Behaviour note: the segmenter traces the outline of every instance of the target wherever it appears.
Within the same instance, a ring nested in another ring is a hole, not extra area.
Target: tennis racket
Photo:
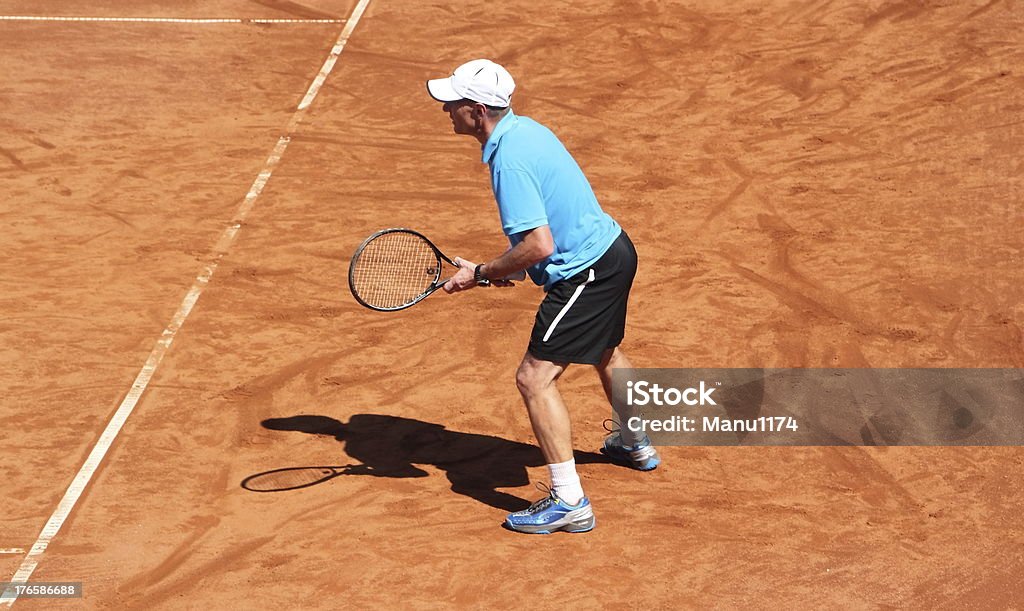
[[[357,249],[351,260],[349,270],[349,286],[354,297],[362,306],[379,311],[393,311],[405,309],[421,301],[444,285],[448,278],[441,280],[443,263],[459,268],[457,264],[420,233],[405,228],[393,228],[380,231],[370,236]]]

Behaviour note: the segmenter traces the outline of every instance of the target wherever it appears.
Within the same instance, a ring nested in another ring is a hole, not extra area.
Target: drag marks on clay
[[[804,2],[793,2],[791,8],[779,12],[778,16],[782,19],[776,22],[779,27],[785,26],[796,23],[813,25],[820,24],[824,17],[832,13],[826,9],[837,4],[842,7],[843,3],[832,0],[809,0]]]
[[[770,262],[769,266],[782,275],[786,276],[809,288],[817,290],[821,287],[796,270],[790,262],[790,250],[793,243],[801,234],[784,220],[775,214],[757,214],[757,222],[761,230],[771,241],[775,249],[774,260]]]
[[[737,263],[728,255],[722,257],[732,262],[732,268],[741,276],[767,289],[778,297],[780,301],[791,309],[802,318],[808,318],[850,323],[856,328],[861,329],[865,328],[862,320],[851,319],[849,312],[836,311],[836,307],[819,297],[806,294],[812,291],[795,289],[786,283],[769,277]]]
[[[751,43],[734,66],[731,102],[743,110],[729,115],[733,129],[750,134],[710,140],[715,164],[707,168],[716,196],[705,199],[707,225],[702,227],[726,242],[746,242],[756,230],[767,236],[764,248],[729,248],[731,269],[742,276],[741,283],[727,288],[724,277],[714,284],[721,307],[743,307],[751,293],[744,281],[769,289],[798,313],[804,311],[828,325],[839,322],[863,341],[873,337],[902,344],[929,360],[957,354],[942,337],[954,316],[921,299],[909,299],[898,291],[899,309],[883,311],[872,305],[895,297],[872,290],[863,295],[846,288],[851,272],[841,274],[838,266],[864,265],[864,255],[853,258],[833,246],[852,235],[828,231],[829,217],[811,214],[826,205],[834,214],[849,206],[867,210],[855,232],[891,257],[889,244],[900,235],[915,236],[911,259],[915,267],[936,256],[926,246],[933,238],[910,218],[921,205],[922,180],[948,193],[967,190],[962,174],[948,171],[953,161],[936,157],[935,151],[948,151],[961,136],[978,141],[977,132],[960,134],[971,108],[1006,105],[1004,71],[991,67],[1007,61],[993,56],[1006,50],[989,40],[1001,34],[966,31],[949,37],[932,37],[909,53],[880,54],[876,65],[858,66],[857,56],[872,56],[881,36],[893,36],[909,28],[945,27],[958,17],[954,9],[916,13],[910,9],[891,12],[877,30],[824,36],[815,30],[797,37],[821,42],[775,52],[776,45]],[[833,10],[822,2],[791,5],[801,17],[784,28],[804,27],[816,9]],[[723,172],[721,158],[737,159],[758,179],[749,184],[734,166]],[[713,79],[703,86],[708,101],[729,92]],[[783,216],[802,233],[795,237],[774,222]],[[872,210],[873,192],[888,200],[886,211]],[[773,219],[759,214],[754,202],[774,206]],[[908,269],[889,280],[906,286],[913,275]],[[829,28],[853,15],[853,11],[827,17]],[[887,109],[864,116],[872,107]]]
[[[193,535],[191,539],[177,548],[162,564],[160,569],[155,569],[130,579],[117,589],[121,592],[143,591],[141,595],[125,598],[125,606],[132,608],[153,608],[172,599],[177,599],[185,592],[200,588],[202,583],[213,576],[223,575],[248,570],[250,557],[276,539],[273,535],[251,537],[240,543],[228,544],[214,551],[206,550],[201,544],[205,536],[216,531],[211,527]],[[196,567],[182,574],[179,570],[186,564]],[[220,519],[212,516],[208,519]]]
[[[820,456],[825,466],[832,472],[842,489],[857,496],[872,507],[883,508],[900,512],[913,513],[920,511],[921,504],[872,454],[870,450],[858,447],[829,447],[820,449]]]
[[[701,228],[704,229],[712,221],[723,212],[734,202],[744,194],[753,181],[753,174],[736,160],[736,159],[729,157],[723,157],[720,161],[739,177],[740,181],[732,191],[719,203],[713,206],[704,219]]]
[[[222,520],[219,516],[196,516],[190,519],[185,524],[178,526],[179,530],[192,532],[170,554],[155,567],[144,574],[129,578],[121,586],[122,590],[130,591],[149,588],[157,584],[178,568],[196,552],[200,542],[208,533],[219,525]]]
[[[0,147],[0,155],[8,160],[14,168],[23,171],[27,171],[28,169],[24,162],[12,151],[4,147]]]
[[[345,127],[344,134],[337,137],[309,134],[297,134],[292,142],[326,144],[333,148],[338,156],[346,161],[358,162],[359,156],[349,149],[364,147],[382,149],[390,152],[397,151],[420,153],[441,154],[446,153],[457,154],[466,150],[448,138],[419,138],[399,135],[395,136],[380,133],[380,126],[371,126],[350,125]],[[420,189],[428,189],[431,185],[419,184]],[[353,120],[359,115],[347,115]],[[409,198],[407,191],[404,196]],[[346,253],[347,257],[352,253]]]
[[[120,214],[116,212],[105,209],[91,202],[87,202],[86,205],[94,210],[119,222],[134,231],[139,231],[140,228]]]
[[[1020,575],[1024,573],[1024,557],[999,554],[992,558],[993,562],[983,573],[975,576],[970,583],[959,587],[955,583],[956,575],[946,571],[932,579],[918,585],[913,590],[914,600],[923,607],[938,607],[963,609],[984,607],[992,609],[1014,609],[1018,607],[1021,599]]]
[[[276,324],[285,323],[309,326],[318,326],[323,319],[336,319],[345,313],[346,308],[334,306],[321,305],[287,309],[278,309],[258,316],[258,319]],[[332,288],[336,285],[324,285]]]
[[[327,12],[312,8],[291,0],[248,0],[249,2],[293,15],[298,18],[305,19],[331,20],[340,21],[339,16]]]
[[[567,103],[561,100],[545,97],[533,95],[530,99],[534,101],[555,107],[579,116],[587,117],[591,119],[599,120],[601,116],[600,112],[588,110],[588,106],[580,104],[575,104]]]
[[[936,10],[936,6],[929,6],[927,0],[897,0],[884,3],[878,10],[868,15],[863,21],[863,25],[866,30],[873,29],[884,22],[897,23],[914,19],[930,11]]]
[[[58,533],[88,486],[125,423],[136,407],[180,329],[188,318],[197,301],[210,281],[222,258],[230,249],[243,223],[285,151],[291,134],[298,129],[307,108],[313,101],[331,71],[370,0],[360,0],[336,41],[328,57],[288,122],[285,135],[280,138],[236,213],[233,222],[224,229],[212,250],[212,258],[204,264],[177,310],[157,341],[127,394],[108,423],[56,508],[47,521],[33,546],[23,559],[12,581],[29,581],[51,541]],[[17,599],[17,595],[0,599],[0,605],[12,606]]]
[[[429,363],[431,353],[422,349],[430,340],[421,340],[414,344],[405,346],[400,354],[391,351],[381,356],[385,363],[379,363],[372,351],[364,354],[365,365],[345,368],[342,373],[337,373],[339,360],[348,355],[346,350],[300,360],[265,375],[248,380],[215,395],[211,399],[236,404],[250,414],[248,421],[258,421],[294,407],[283,403],[283,398],[294,395],[297,387],[302,387],[304,395],[323,398],[330,396],[349,396],[367,388],[376,389],[375,404],[400,405],[414,389],[422,387],[422,381],[414,377],[409,378],[402,368],[389,367],[385,364],[407,352],[419,356],[421,361],[408,364],[413,370]],[[236,433],[238,445],[252,445],[261,443],[271,434],[265,429],[239,428]],[[435,375],[439,380],[457,371],[458,367],[454,365]],[[381,341],[379,345],[394,345],[394,342]],[[395,327],[388,325],[390,331]]]
[[[253,401],[268,407],[273,406],[273,395],[296,380],[301,379],[314,395],[321,381],[327,374],[328,369],[341,358],[346,355],[346,350],[332,353],[301,359],[265,375],[254,378],[220,393],[218,397],[230,401]]]
[[[984,5],[974,10],[964,18],[965,21],[973,19],[989,11],[996,6],[1000,4],[1007,4],[1006,0],[991,0]]]
[[[13,122],[0,120],[0,125],[4,132],[4,136],[14,136],[39,148],[47,150],[52,150],[56,148],[56,145],[36,135],[34,131],[18,126]],[[6,149],[0,146],[0,155]]]
[[[56,148],[56,145],[40,138],[36,137],[27,137],[26,139],[30,142],[41,148],[48,150],[52,150]]]
[[[775,294],[783,304],[790,308],[795,314],[808,319],[807,324],[813,324],[813,320],[847,325],[861,337],[875,336],[891,341],[921,343],[931,336],[908,326],[884,321],[889,319],[876,319],[857,307],[844,293],[826,288],[804,276],[787,270],[788,260],[784,262],[780,253],[775,266],[779,276],[759,273],[738,263],[736,259],[723,253],[723,258],[730,261],[734,270],[742,276]]]

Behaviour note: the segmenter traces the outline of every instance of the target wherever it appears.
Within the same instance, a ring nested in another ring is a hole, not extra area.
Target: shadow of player
[[[529,506],[529,501],[497,489],[525,486],[530,482],[526,468],[546,465],[538,447],[493,436],[450,431],[441,425],[413,419],[377,414],[355,414],[345,423],[326,416],[302,415],[264,420],[261,425],[270,430],[300,432],[313,435],[330,436],[345,444],[345,454],[362,464],[346,467],[344,474],[399,478],[425,477],[429,473],[415,465],[431,465],[445,472],[453,492],[468,496],[493,507],[508,511],[518,511]],[[578,464],[610,462],[602,454],[576,451],[575,459]]]

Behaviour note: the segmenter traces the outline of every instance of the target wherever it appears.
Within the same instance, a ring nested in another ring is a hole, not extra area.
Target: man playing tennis
[[[636,270],[636,252],[627,234],[600,206],[581,168],[552,132],[532,119],[515,115],[509,105],[516,84],[504,67],[483,58],[459,66],[450,77],[427,81],[427,89],[449,115],[456,133],[475,137],[482,144],[482,162],[489,164],[492,187],[504,231],[512,247],[497,258],[480,264],[457,258],[460,269],[443,288],[450,293],[467,290],[489,280],[496,285],[508,285],[507,278],[525,270],[536,284],[543,285],[547,295],[538,309],[529,346],[516,373],[516,383],[525,403],[535,435],[550,472],[552,484],[549,495],[526,510],[510,514],[505,521],[508,528],[525,533],[584,532],[594,529],[595,519],[589,499],[585,495],[574,463],[570,417],[555,383],[570,363],[596,365],[608,398],[611,402],[612,368],[631,368],[629,360],[618,347],[623,339],[628,297]],[[614,460],[640,470],[653,470],[661,461],[646,435],[620,431],[607,436],[602,451]]]

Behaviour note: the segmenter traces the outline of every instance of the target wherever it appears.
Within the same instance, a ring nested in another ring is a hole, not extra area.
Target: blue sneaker
[[[525,510],[509,514],[506,519],[505,525],[510,529],[519,532],[533,534],[550,534],[557,531],[563,531],[576,533],[591,531],[595,526],[596,522],[589,499],[585,497],[576,505],[570,505],[555,495],[554,491],[542,484],[538,484],[538,488],[548,493],[548,496],[536,502]]]
[[[651,444],[649,437],[645,434],[640,442],[635,446],[628,446],[623,443],[620,430],[609,428],[606,420],[605,427],[610,433],[605,439],[601,452],[614,462],[626,466],[643,471],[649,471],[655,469],[661,462],[658,452]]]

